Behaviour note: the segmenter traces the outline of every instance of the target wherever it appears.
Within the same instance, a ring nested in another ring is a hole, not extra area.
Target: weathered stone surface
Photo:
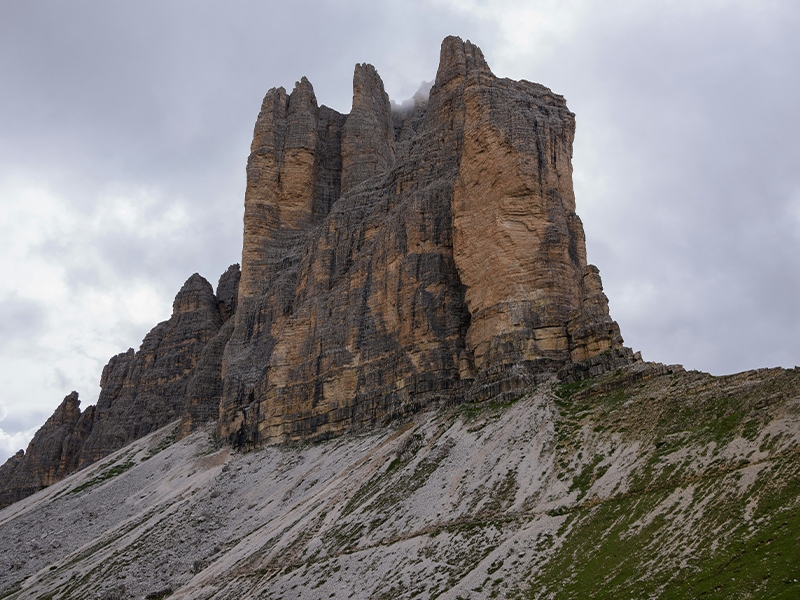
[[[221,277],[215,295],[208,281],[196,274],[189,278],[175,298],[172,317],[155,327],[145,338],[138,352],[131,349],[112,358],[103,370],[100,383],[101,391],[96,405],[80,412],[77,391],[68,396],[32,440],[27,452],[16,455],[0,468],[0,506],[6,505],[48,486],[73,472],[102,458],[133,441],[180,418],[182,435],[217,416],[222,387],[221,364],[223,349],[233,329],[230,317],[236,311],[240,276],[239,265],[232,265]]]
[[[538,84],[493,78],[478,48],[455,41],[443,45],[437,96],[448,90],[464,102],[463,142],[453,196],[454,256],[461,279],[467,288],[466,300],[472,319],[466,342],[478,369],[524,361],[550,364],[582,360],[623,345],[618,328],[609,316],[597,269],[587,264],[583,228],[575,210],[571,161],[575,122],[563,98]]]
[[[341,131],[341,195],[326,214],[285,223],[275,218],[262,227],[261,213],[247,209],[261,197],[277,215],[284,201],[280,185],[265,186],[248,171],[243,264],[266,265],[251,282],[243,275],[242,300],[223,362],[224,382],[218,433],[236,445],[322,437],[371,426],[417,409],[435,397],[480,399],[527,385],[578,361],[609,353],[598,365],[610,368],[633,361],[610,317],[596,268],[587,264],[582,226],[576,214],[570,167],[575,121],[562,98],[541,85],[495,78],[476,45],[447,37],[442,46],[440,66],[429,99],[417,98],[412,109],[392,114],[381,80],[371,65],[356,65],[353,108]],[[263,110],[255,126],[253,152],[248,163],[279,164],[283,178],[308,181],[302,190],[316,189],[318,173],[306,167],[319,159],[288,165],[282,143],[264,144],[288,129],[288,116]]]
[[[95,417],[95,425],[81,452],[81,465],[92,463],[102,457],[182,416],[186,400],[187,386],[206,345],[217,333],[223,322],[213,290],[208,282],[198,274],[194,274],[186,282],[174,300],[172,318],[159,324],[145,337],[138,352],[117,356],[104,371]]]
[[[62,402],[53,414],[37,432],[30,443],[26,452],[21,451],[12,457],[0,468],[0,507],[6,506],[58,481],[77,469],[78,453],[92,426],[94,407],[90,406],[82,413],[79,407],[80,401],[77,392],[72,391]]]
[[[341,193],[347,194],[365,181],[388,170],[394,163],[394,128],[389,97],[385,91],[382,80],[372,64],[356,64],[353,82],[353,100],[352,109],[346,120],[342,135],[342,151]]]
[[[218,308],[223,321],[227,321],[234,313],[238,304],[238,290],[241,278],[241,273],[239,264],[233,264],[220,277],[215,294],[218,304]]]
[[[222,360],[225,347],[233,331],[234,321],[228,317],[234,313],[237,302],[240,275],[239,264],[230,267],[220,278],[215,295],[217,300],[220,313],[225,322],[203,348],[188,382],[179,432],[180,437],[183,437],[204,423],[218,418],[222,389]]]
[[[421,93],[394,113],[377,71],[369,64],[355,65],[352,110],[347,116],[318,104],[311,83],[303,77],[289,95],[282,87],[268,90],[255,125],[247,171],[241,273],[236,265],[223,274],[215,294],[205,279],[193,274],[175,299],[172,318],[151,330],[139,349],[115,356],[103,372],[100,397],[86,433],[70,458],[53,467],[53,474],[86,465],[180,417],[182,437],[206,421],[218,419],[218,436],[236,447],[301,439],[317,439],[381,424],[437,401],[454,402],[507,396],[555,374],[569,380],[597,374],[634,361],[610,315],[597,268],[587,263],[582,224],[575,211],[571,161],[575,121],[563,98],[538,84],[495,77],[478,47],[451,36],[442,43],[439,69],[429,95]],[[17,456],[3,470],[18,472],[22,463]]]

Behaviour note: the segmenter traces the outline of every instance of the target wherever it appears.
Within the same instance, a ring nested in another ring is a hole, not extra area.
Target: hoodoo
[[[563,97],[538,84],[495,77],[478,47],[455,36],[444,39],[437,75],[428,98],[421,95],[395,113],[374,66],[355,65],[352,111],[346,116],[318,103],[311,83],[303,77],[290,94],[280,87],[267,92],[257,119],[247,168],[242,259],[221,277],[217,290],[195,273],[176,296],[171,319],[154,327],[138,349],[113,357],[104,370],[98,404],[81,414],[77,394],[69,395],[24,453],[11,458],[0,470],[0,506],[9,504],[179,418],[181,435],[216,419],[219,439],[237,448],[295,440],[314,440],[382,425],[436,402],[478,401],[512,393],[553,376],[571,380],[635,362],[608,310],[597,268],[587,263],[583,228],[575,209],[571,162],[575,120]]]

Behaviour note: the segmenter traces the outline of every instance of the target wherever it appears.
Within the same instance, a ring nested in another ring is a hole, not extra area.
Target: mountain
[[[644,361],[625,346],[608,308],[597,268],[587,262],[583,228],[575,209],[571,162],[575,120],[562,97],[536,83],[497,78],[477,46],[451,36],[442,43],[439,69],[429,93],[393,109],[377,71],[369,64],[355,65],[352,110],[347,116],[318,104],[310,81],[267,91],[255,127],[247,169],[242,260],[222,274],[217,288],[195,273],[176,295],[172,316],[149,332],[139,349],[114,356],[104,368],[98,402],[81,412],[77,392],[68,395],[28,446],[0,469],[0,598],[370,598],[795,597],[797,568],[800,417],[800,374],[795,370],[762,370],[720,378]]]
[[[510,394],[561,371],[563,377],[597,374],[634,361],[609,313],[597,268],[587,263],[583,227],[575,211],[571,161],[575,121],[563,98],[541,85],[494,77],[478,47],[451,36],[443,41],[438,72],[428,97],[421,95],[394,113],[377,71],[369,64],[355,65],[352,111],[346,116],[317,103],[310,81],[301,78],[290,95],[282,87],[268,90],[257,119],[247,167],[242,262],[223,273],[216,291],[198,273],[189,278],[174,301],[172,318],[151,330],[139,349],[114,356],[103,371],[98,403],[82,413],[74,391],[39,432],[27,451],[0,467],[0,507],[15,501],[181,417],[181,436],[210,420],[217,420],[217,435],[237,449],[269,443],[318,439],[379,426],[419,411],[432,402],[478,401]]]
[[[426,408],[389,426],[321,441],[268,445],[243,453],[219,442],[212,423],[177,441],[178,420],[63,480],[0,511],[0,598],[140,599],[341,598],[797,598],[800,590],[797,550],[800,539],[800,370],[766,369],[721,378],[648,362],[569,384],[551,381],[535,385],[517,398]]]

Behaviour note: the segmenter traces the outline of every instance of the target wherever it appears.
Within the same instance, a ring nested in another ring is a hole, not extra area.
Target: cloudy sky
[[[574,165],[578,210],[585,224],[589,260],[600,267],[613,316],[620,324],[626,343],[649,359],[722,374],[766,366],[800,364],[800,4],[793,0],[603,0],[436,0],[422,1],[330,0],[281,2],[236,0],[6,1],[0,8],[0,461],[24,445],[69,391],[79,390],[84,407],[96,401],[102,367],[112,355],[138,345],[149,328],[170,315],[172,298],[188,276],[198,271],[214,284],[227,265],[239,261],[246,161],[253,125],[266,89],[281,85],[290,89],[303,74],[312,80],[319,102],[349,112],[353,64],[368,61],[377,67],[393,100],[402,101],[435,75],[441,38],[454,33],[479,45],[496,75],[540,82],[565,96],[577,119]]]

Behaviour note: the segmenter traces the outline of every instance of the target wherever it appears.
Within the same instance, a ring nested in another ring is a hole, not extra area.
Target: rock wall
[[[439,68],[430,93],[394,112],[376,69],[365,63],[354,67],[352,111],[346,116],[318,103],[311,83],[303,77],[289,95],[282,87],[268,90],[256,122],[247,169],[242,260],[223,275],[216,291],[197,273],[189,278],[175,299],[172,317],[148,333],[139,350],[118,354],[104,368],[98,404],[81,414],[76,393],[69,396],[23,454],[13,457],[0,471],[8,502],[26,495],[175,420],[183,437],[204,422],[217,420],[218,437],[236,447],[326,437],[380,425],[437,401],[449,403],[507,396],[557,373],[569,380],[602,372],[634,361],[609,313],[597,268],[587,263],[583,228],[575,210],[571,162],[575,121],[563,98],[538,84],[499,78],[492,73],[478,47],[451,36],[442,43]]]
[[[570,164],[575,121],[563,98],[540,85],[494,77],[478,47],[451,36],[443,42],[439,69],[428,99],[418,98],[413,109],[393,114],[380,78],[371,64],[355,66],[353,108],[347,117],[329,112],[327,130],[335,130],[341,159],[333,160],[337,146],[319,142],[321,112],[308,82],[302,79],[288,99],[282,89],[269,90],[257,122],[248,169],[241,304],[223,360],[224,381],[218,434],[236,446],[324,437],[377,425],[420,408],[434,398],[478,400],[513,390],[580,361],[607,356],[592,366],[596,372],[633,361],[609,312],[596,267],[587,264],[583,228],[576,211]],[[340,167],[338,196],[330,186],[332,202],[314,205],[311,194],[320,187],[321,148],[327,149],[328,175]],[[302,161],[288,162],[290,139],[303,140]],[[289,136],[293,108],[307,116],[296,129],[309,134]],[[281,179],[304,193],[287,196]],[[285,207],[303,218],[281,219]],[[271,170],[251,168],[254,164],[281,165]]]

